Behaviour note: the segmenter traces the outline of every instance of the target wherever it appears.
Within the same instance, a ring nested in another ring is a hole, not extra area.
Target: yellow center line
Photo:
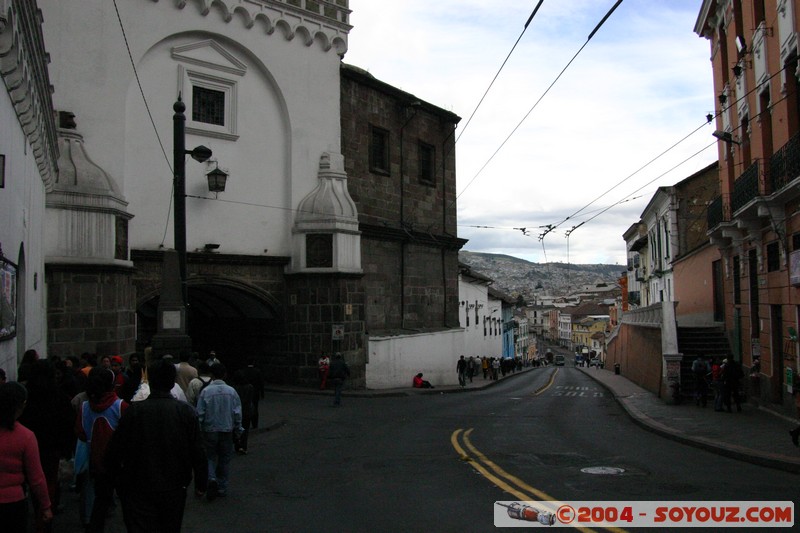
[[[548,383],[533,393],[533,396],[537,396],[541,394],[547,390],[554,383],[555,377],[559,370],[556,366],[555,370],[550,376]]]
[[[459,454],[462,460],[467,461],[479,472],[486,478],[503,490],[511,494],[521,500],[529,500],[533,499],[529,495],[522,493],[489,472],[489,471],[466,454],[463,449],[458,443],[457,439],[462,430],[463,429],[457,429],[451,436],[451,442],[453,446]]]
[[[474,446],[469,438],[474,428],[469,428],[463,435],[463,440],[466,447],[478,460],[467,454],[457,439],[464,430],[459,428],[451,434],[451,444],[464,462],[469,462],[471,466],[487,479],[503,490],[515,496],[522,501],[532,501],[537,500],[529,494],[535,495],[538,499],[537,503],[544,504],[557,507],[548,509],[551,512],[555,513],[562,502],[544,492],[529,485],[519,478],[507,472],[487,457]],[[606,530],[618,533],[627,533],[624,529],[613,527],[607,527]],[[588,533],[595,531],[584,527],[576,527],[577,530]],[[501,477],[516,485],[517,489],[504,481]],[[517,488],[521,489],[527,492],[520,492]],[[496,475],[490,472],[489,468],[493,471]]]

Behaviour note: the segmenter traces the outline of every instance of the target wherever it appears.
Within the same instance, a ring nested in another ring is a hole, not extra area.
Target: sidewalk
[[[623,376],[606,369],[577,367],[608,390],[638,425],[668,438],[715,453],[743,461],[796,473],[800,473],[800,450],[793,445],[788,432],[797,426],[797,421],[747,403],[742,404],[742,412],[714,412],[712,400],[704,409],[689,401],[679,405],[669,405],[652,393],[638,386]]]

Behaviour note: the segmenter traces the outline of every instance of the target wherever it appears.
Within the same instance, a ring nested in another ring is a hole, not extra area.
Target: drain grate
[[[581,468],[581,472],[589,474],[598,475],[618,475],[624,473],[625,471],[624,469],[616,467],[602,466],[596,466],[592,467]]]

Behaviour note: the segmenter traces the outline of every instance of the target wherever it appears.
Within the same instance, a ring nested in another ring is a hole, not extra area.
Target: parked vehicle
[[[594,357],[590,359],[589,363],[589,367],[595,366],[596,367],[601,367],[602,365],[600,360],[599,357]]]

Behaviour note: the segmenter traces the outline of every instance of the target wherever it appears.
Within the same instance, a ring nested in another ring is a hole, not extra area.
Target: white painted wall
[[[486,283],[471,283],[470,278],[459,275],[459,322],[464,332],[464,349],[459,355],[465,355],[467,359],[471,356],[484,356],[501,357],[503,352],[502,323],[497,335],[490,334],[488,323],[484,330],[484,318],[495,318],[502,319],[502,310],[501,303],[497,300],[489,298]]]
[[[16,379],[17,358],[28,349],[36,349],[41,356],[46,356],[46,297],[44,273],[44,220],[45,188],[31,149],[26,140],[7,92],[3,88],[0,92],[0,146],[0,154],[5,155],[5,185],[0,190],[0,245],[6,258],[19,265],[21,261],[20,251],[24,248],[24,263],[18,272],[18,296],[23,315],[17,315],[17,337],[0,342],[0,367],[5,370],[9,379]],[[34,290],[34,277],[38,279]]]
[[[187,150],[201,144],[211,148],[221,167],[231,172],[226,191],[219,194],[220,201],[187,198],[187,250],[192,251],[208,243],[220,243],[220,253],[289,255],[293,210],[316,185],[320,156],[324,151],[339,153],[339,58],[335,48],[325,50],[318,39],[306,40],[300,30],[289,40],[287,27],[268,34],[261,20],[248,28],[244,17],[236,16],[226,22],[220,3],[204,15],[192,1],[180,8],[173,2],[117,2],[137,71],[160,139],[160,145],[144,104],[115,13],[109,3],[102,9],[94,2],[70,2],[42,0],[45,39],[53,60],[50,66],[55,108],[73,112],[89,156],[116,180],[129,204],[128,211],[134,216],[129,227],[130,248],[157,249],[162,242],[168,248],[173,247],[171,189],[173,106],[182,82],[186,101],[192,97],[185,74],[190,70],[236,83],[236,140],[189,132],[186,138]],[[210,198],[204,174],[214,168],[186,157],[186,194]],[[198,46],[173,58],[176,47]],[[214,46],[201,46],[211,40]]]
[[[366,367],[366,388],[371,389],[404,388],[412,387],[412,377],[421,371],[424,375],[424,379],[430,381],[433,387],[458,384],[456,369],[458,354],[464,353],[464,336],[462,330],[449,330],[440,332],[384,337],[370,337],[367,342],[368,360]]]

